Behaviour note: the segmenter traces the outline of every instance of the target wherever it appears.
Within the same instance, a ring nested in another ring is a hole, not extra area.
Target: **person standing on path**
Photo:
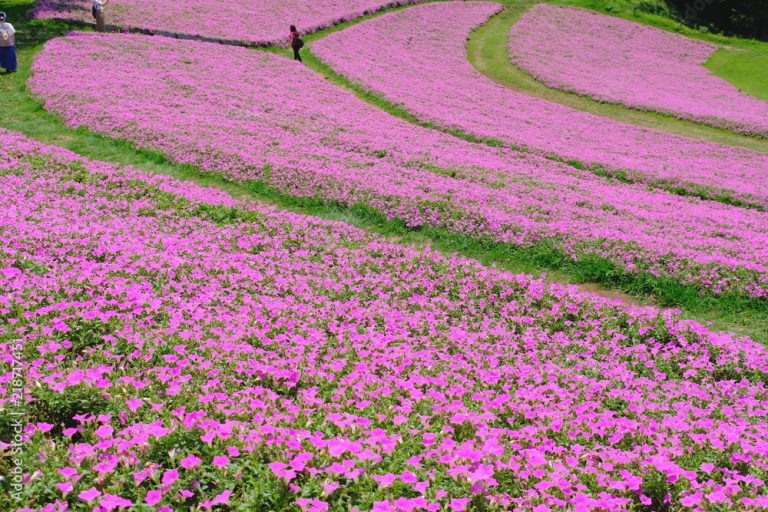
[[[6,21],[6,12],[0,12],[0,68],[5,69],[9,73],[13,73],[17,71],[17,61],[15,41],[15,30],[13,26]]]
[[[294,56],[294,60],[301,62],[302,60],[299,51],[304,46],[304,42],[296,28],[295,25],[290,25],[290,39],[291,47],[293,50]]]
[[[104,7],[108,4],[109,0],[92,0],[92,14],[96,21],[96,30],[99,32],[105,32],[105,18]]]

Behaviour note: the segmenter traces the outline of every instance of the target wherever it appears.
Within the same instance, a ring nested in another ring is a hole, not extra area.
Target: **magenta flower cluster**
[[[139,29],[153,33],[168,35],[193,36],[210,40],[249,45],[288,44],[288,25],[295,24],[302,33],[309,33],[392,6],[416,3],[424,0],[313,0],[309,2],[300,0],[243,0],[235,2],[226,2],[211,0],[188,0],[173,2],[154,0],[120,0],[109,3],[105,11],[108,24],[129,29]],[[32,12],[35,17],[93,22],[90,0],[39,0]]]
[[[764,346],[650,309],[628,309],[568,288],[481,267],[476,263],[400,246],[348,226],[234,200],[218,191],[81,158],[0,130],[0,409],[25,407],[29,422],[23,432],[24,504],[20,508],[8,492],[0,495],[0,509],[30,512],[141,510],[164,512],[176,510],[373,510],[377,512],[499,510],[765,510],[768,472],[768,355]],[[22,378],[23,393],[13,392]]]
[[[286,194],[337,201],[347,205],[364,204],[412,226],[436,226],[469,236],[528,246],[546,239],[575,260],[591,253],[606,257],[628,272],[647,272],[657,276],[670,276],[714,293],[729,291],[756,297],[768,296],[768,224],[765,213],[613,182],[538,156],[468,142],[394,118],[331,85],[301,65],[275,55],[221,45],[133,35],[78,34],[49,42],[37,59],[28,86],[69,125],[79,125],[161,151],[174,160],[239,181],[259,180]]]
[[[703,65],[717,49],[714,45],[623,19],[582,9],[538,4],[525,13],[513,26],[510,33],[509,50],[514,63],[550,87],[563,89],[592,97],[600,101],[619,103],[633,108],[659,111],[719,127],[730,128],[743,133],[768,136],[768,104],[742,92],[728,82],[711,74]]]
[[[610,170],[623,170],[632,180],[650,182],[662,180],[690,189],[725,189],[737,197],[764,205],[768,204],[768,154],[682,137],[618,122],[527,95],[493,82],[468,63],[466,41],[472,29],[485,21],[500,9],[499,4],[483,2],[441,2],[418,6],[372,19],[327,36],[312,44],[312,51],[338,72],[405,108],[418,117],[441,126],[582,162],[599,165]]]

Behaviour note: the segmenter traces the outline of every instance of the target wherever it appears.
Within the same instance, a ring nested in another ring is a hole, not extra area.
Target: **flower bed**
[[[63,121],[135,142],[139,147],[160,150],[172,159],[240,182],[259,181],[287,195],[320,198],[348,205],[363,204],[411,226],[442,227],[463,235],[526,246],[548,241],[569,258],[597,255],[610,259],[623,271],[673,277],[713,293],[732,292],[754,297],[768,297],[768,224],[765,213],[614,183],[543,158],[470,143],[396,119],[334,87],[298,63],[270,54],[212,44],[130,35],[80,34],[49,42],[36,61],[29,86]],[[201,74],[201,66],[216,61]]]
[[[513,62],[549,86],[590,96],[597,100],[623,104],[633,108],[666,112],[684,118],[749,134],[768,136],[768,104],[744,93],[724,80],[711,74],[703,65],[717,48],[710,44],[622,19],[581,9],[538,4],[522,16],[511,29],[509,47]]]
[[[248,45],[287,44],[289,24],[295,24],[302,33],[309,33],[392,6],[414,3],[422,0],[251,0],[240,2],[223,2],[208,0],[185,0],[181,2],[163,2],[156,0],[121,0],[112,2],[106,6],[106,19],[108,24],[123,28],[140,30],[167,35],[190,36],[211,40]],[[33,11],[34,17],[74,20],[93,23],[90,0],[39,0]]]
[[[632,180],[652,183],[662,180],[680,189],[691,191],[709,190],[710,197],[718,196],[723,188],[732,196],[765,205],[768,194],[768,154],[694,140],[617,122],[520,93],[491,81],[475,69],[467,60],[466,41],[472,29],[485,21],[500,8],[496,3],[450,2],[418,6],[378,17],[329,35],[313,44],[312,51],[335,70],[405,108],[421,119],[446,127],[520,146],[624,173]]]
[[[304,511],[349,510],[401,511],[490,508],[621,510],[642,506],[691,511],[713,505],[726,509],[764,510],[768,503],[764,483],[768,475],[766,371],[768,358],[764,346],[647,309],[631,309],[563,287],[483,268],[475,263],[399,246],[339,223],[326,222],[234,200],[220,192],[87,160],[0,130],[0,234],[0,409],[26,413],[18,462],[6,457],[3,464],[21,468],[23,489],[18,502],[9,491],[0,495],[0,509],[25,511],[98,510],[277,510],[294,504]],[[14,427],[3,415],[2,448],[13,449]]]

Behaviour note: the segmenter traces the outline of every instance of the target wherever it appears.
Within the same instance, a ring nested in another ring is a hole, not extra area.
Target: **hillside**
[[[759,70],[768,57],[768,44],[681,26],[665,3],[614,0],[492,1],[251,0],[225,5],[204,0],[177,4],[115,0],[105,5],[106,31],[99,33],[85,0],[12,0],[6,15],[15,28],[18,72],[0,74],[0,425],[0,511],[191,511],[390,512],[423,511],[760,511],[768,508],[768,387],[768,102]],[[289,48],[288,24],[297,24],[304,47]]]

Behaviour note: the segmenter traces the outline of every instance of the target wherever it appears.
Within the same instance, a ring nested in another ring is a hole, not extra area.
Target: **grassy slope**
[[[756,43],[753,48],[745,47],[735,47],[719,49],[706,63],[706,67],[715,74],[724,78],[743,91],[768,102],[768,46],[764,43]]]
[[[151,172],[166,174],[221,188],[240,198],[249,198],[277,205],[289,210],[341,221],[415,245],[429,245],[446,253],[459,253],[514,272],[536,274],[546,271],[548,280],[577,283],[589,283],[588,290],[638,303],[654,303],[681,307],[685,315],[703,322],[710,320],[715,328],[729,330],[750,336],[754,339],[768,342],[768,307],[764,304],[723,300],[698,296],[695,290],[672,283],[621,276],[602,260],[573,264],[545,245],[524,250],[483,240],[473,240],[437,229],[409,230],[397,221],[387,221],[365,207],[348,207],[311,199],[298,200],[281,194],[258,183],[236,184],[227,181],[220,176],[203,176],[197,169],[172,163],[157,152],[138,150],[129,143],[102,136],[83,129],[65,127],[57,117],[45,111],[25,86],[31,60],[40,49],[43,42],[68,30],[65,24],[52,22],[26,21],[21,16],[31,4],[28,0],[11,0],[10,19],[19,31],[20,69],[18,74],[0,76],[0,93],[4,106],[0,116],[0,126],[21,132],[44,142],[67,148],[89,158],[136,166]],[[357,93],[384,110],[392,110],[392,106],[358,88]],[[307,52],[307,63],[323,72],[322,65]],[[333,74],[327,74],[328,78],[343,86],[352,86]],[[393,112],[407,118],[407,112]],[[623,290],[631,295],[622,295],[616,290]]]

